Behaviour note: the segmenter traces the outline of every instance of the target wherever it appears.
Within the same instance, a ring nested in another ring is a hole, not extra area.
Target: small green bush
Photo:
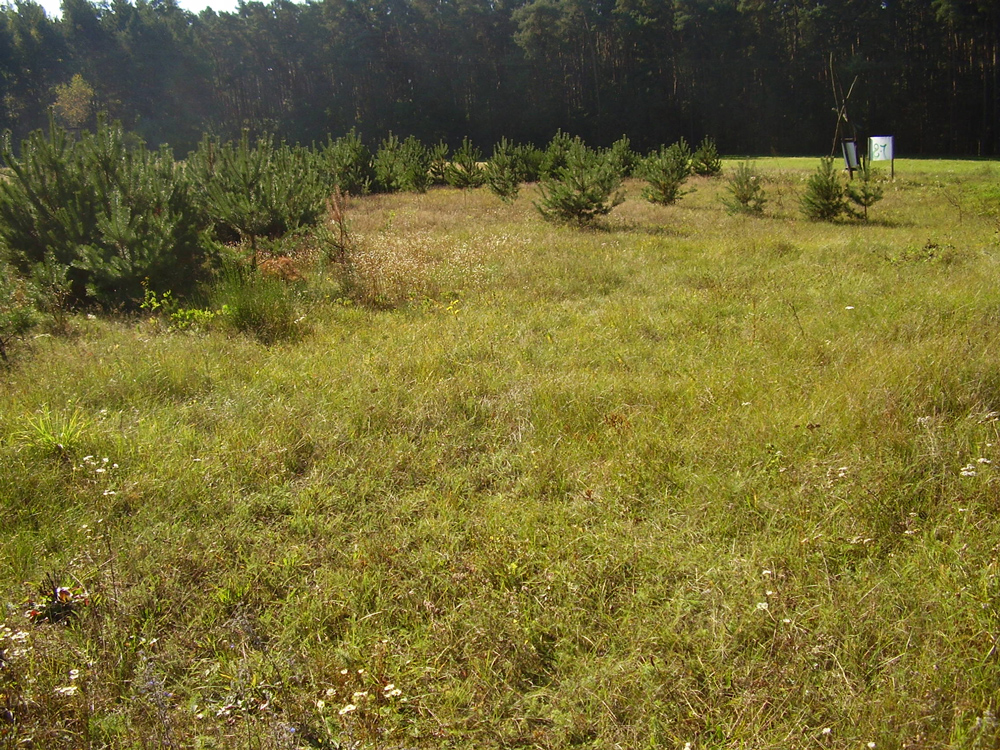
[[[539,180],[545,156],[545,151],[536,147],[532,144],[521,144],[513,148],[516,157],[520,164],[522,181],[527,182],[535,182]]]
[[[717,147],[715,141],[711,137],[705,136],[692,156],[691,161],[691,168],[694,173],[700,176],[712,177],[720,175],[722,171],[722,160],[718,153]]]
[[[248,134],[245,130],[239,142],[220,145],[214,138],[206,137],[196,152],[188,159],[188,169],[198,189],[197,193],[206,217],[215,227],[216,237],[222,241],[238,240],[249,245],[252,265],[256,265],[258,238],[277,239],[298,228],[317,224],[324,209],[328,191],[327,182],[316,159],[305,149],[280,143],[276,146],[270,136],[262,137],[251,147]]]
[[[867,222],[868,216],[868,209],[882,199],[884,194],[882,186],[878,182],[881,174],[865,160],[857,171],[857,179],[847,186],[847,195],[851,202],[862,208],[862,216]]]
[[[364,195],[370,192],[374,175],[371,152],[362,142],[355,130],[351,129],[348,133],[334,141],[330,139],[319,155],[321,166],[326,171],[327,185],[328,189],[339,189],[342,193],[352,195]]]
[[[623,135],[622,138],[615,142],[606,152],[606,157],[612,166],[618,171],[621,176],[626,177],[631,176],[634,170],[639,163],[639,156],[632,150],[629,138]]]
[[[727,179],[726,189],[730,196],[721,198],[730,213],[740,213],[754,215],[761,215],[767,202],[762,179],[753,165],[749,162],[744,161],[739,163],[736,168]]]
[[[471,141],[465,137],[460,148],[455,151],[445,168],[445,180],[450,186],[462,189],[480,187],[484,184],[486,177],[484,169],[480,163],[483,159],[481,151],[472,145]]]
[[[834,160],[830,158],[823,158],[816,172],[807,181],[806,191],[801,199],[801,209],[805,216],[812,220],[819,221],[833,221],[850,212],[844,184],[842,179],[834,166]]]
[[[542,179],[539,186],[541,197],[534,205],[546,220],[586,224],[601,216],[605,215],[624,200],[624,195],[621,191],[622,177],[616,164],[608,159],[606,154],[589,149],[578,137],[572,141],[565,154],[565,165]]]
[[[523,174],[522,162],[518,157],[517,148],[504,137],[495,145],[491,159],[487,163],[485,169],[485,180],[490,190],[506,202],[512,202],[517,198]]]
[[[84,133],[77,142],[52,122],[48,134],[36,130],[22,145],[20,156],[15,156],[7,138],[0,147],[0,154],[11,170],[7,179],[0,180],[0,242],[7,250],[10,261],[23,276],[58,276],[67,304],[96,302],[108,307],[133,306],[142,298],[144,280],[157,289],[189,290],[199,280],[206,254],[198,236],[202,220],[187,180],[166,148],[152,153],[126,135],[120,126],[100,123],[95,133]]]
[[[431,183],[431,153],[415,136],[410,136],[401,142],[397,136],[390,133],[382,143],[374,158],[374,169],[378,185],[384,190],[390,192],[406,191],[417,192],[424,192]]]
[[[159,316],[167,321],[170,330],[181,331],[202,331],[207,330],[218,316],[228,314],[229,310],[225,309],[217,311],[192,307],[182,307],[169,290],[160,295],[148,288],[140,308],[155,316]]]
[[[668,147],[661,146],[659,150],[646,157],[637,168],[637,175],[649,183],[643,192],[643,196],[651,202],[663,205],[673,204],[682,195],[681,188],[691,173],[691,152],[686,140],[682,138]]]

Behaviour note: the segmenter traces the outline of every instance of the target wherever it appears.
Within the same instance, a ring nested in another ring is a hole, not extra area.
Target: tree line
[[[155,146],[169,142],[181,156],[197,146],[203,132],[234,139],[245,129],[307,144],[355,130],[372,144],[392,132],[431,142],[494,144],[503,138],[545,144],[559,128],[605,146],[624,134],[640,149],[711,133],[724,153],[823,153],[832,149],[835,89],[853,90],[847,112],[862,134],[893,134],[903,153],[920,154],[994,155],[1000,153],[1000,5],[993,0],[335,0],[246,2],[234,13],[187,13],[170,0],[62,1],[62,18],[50,18],[31,0],[0,8],[0,128],[12,130],[15,142],[45,124],[51,111],[66,128],[91,128],[101,112]]]

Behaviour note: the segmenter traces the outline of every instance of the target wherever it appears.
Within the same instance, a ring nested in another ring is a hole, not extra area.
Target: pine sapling
[[[606,152],[606,158],[615,169],[624,177],[630,176],[633,172],[639,161],[639,157],[631,148],[630,139],[626,136],[622,136],[622,138],[615,142]]]
[[[372,156],[368,148],[364,145],[353,128],[348,133],[334,141],[329,141],[319,155],[321,166],[327,172],[328,187],[349,195],[366,195],[370,190],[374,176],[372,168]]]
[[[590,149],[578,138],[573,140],[565,155],[566,165],[540,180],[539,189],[542,198],[535,202],[536,207],[545,219],[553,221],[572,222],[582,225],[592,223],[596,218],[607,214],[625,199],[621,190],[622,178],[615,165],[609,162],[605,154]]]
[[[449,163],[448,155],[450,150],[447,143],[442,140],[428,149],[428,155],[430,179],[431,184],[438,185],[442,185],[447,183],[447,170]]]
[[[523,169],[515,146],[504,137],[495,147],[492,157],[485,166],[485,179],[489,189],[505,202],[513,202],[518,196]]]
[[[740,162],[727,179],[726,191],[730,193],[728,197],[723,196],[722,201],[730,213],[740,213],[752,215],[761,215],[767,200],[761,178],[754,166],[749,162]]]
[[[412,135],[402,141],[391,133],[382,143],[374,158],[373,163],[377,181],[382,188],[389,192],[405,191],[424,192],[432,181],[431,170],[432,152]]]
[[[801,199],[801,209],[808,218],[817,221],[833,221],[850,211],[843,181],[834,166],[833,158],[823,158],[816,172],[808,180],[805,193]]]
[[[696,175],[709,177],[718,176],[722,171],[722,161],[717,149],[714,139],[705,136],[692,156],[692,170]]]
[[[474,147],[468,137],[464,137],[460,148],[456,150],[451,159],[446,165],[444,173],[445,181],[451,186],[462,189],[482,186],[485,180],[484,170],[480,163],[482,159],[482,154],[480,150]]]
[[[883,188],[878,182],[879,175],[876,169],[870,166],[870,162],[864,161],[857,170],[858,179],[847,186],[847,194],[850,200],[855,204],[861,207],[864,220],[868,221],[868,209],[883,198]]]
[[[638,167],[637,174],[649,183],[643,191],[643,196],[651,202],[663,205],[672,205],[682,194],[681,187],[691,173],[691,152],[686,140],[682,138],[669,147],[661,146],[660,150],[647,156]]]

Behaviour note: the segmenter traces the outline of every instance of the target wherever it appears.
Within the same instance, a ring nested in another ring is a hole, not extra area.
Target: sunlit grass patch
[[[0,683],[0,732],[52,746],[381,747],[685,747],[955,747],[995,745],[998,506],[1000,362],[997,355],[996,248],[988,222],[958,214],[934,176],[894,184],[868,225],[799,221],[795,192],[816,161],[757,161],[771,195],[764,217],[729,216],[718,199],[724,181],[692,180],[696,192],[665,208],[631,197],[594,230],[546,225],[532,208],[530,185],[508,206],[483,189],[350,199],[345,207],[357,245],[357,298],[346,296],[336,263],[306,274],[300,300],[309,325],[300,335],[270,343],[215,325],[195,335],[139,320],[85,320],[78,337],[43,337],[1,378],[0,589],[5,592]],[[90,601],[65,625],[23,617],[49,577]],[[994,178],[958,164],[972,195]]]

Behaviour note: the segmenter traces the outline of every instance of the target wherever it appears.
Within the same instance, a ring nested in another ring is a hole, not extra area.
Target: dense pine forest
[[[999,6],[992,0],[476,0],[347,0],[247,2],[235,13],[190,15],[171,0],[147,2],[63,0],[62,19],[48,18],[39,4],[26,0],[0,10],[0,128],[12,130],[15,141],[46,122],[50,110],[69,129],[90,127],[102,111],[155,146],[167,142],[183,157],[206,131],[228,139],[246,128],[305,144],[356,129],[369,142],[392,132],[456,144],[466,135],[485,148],[504,137],[542,143],[559,128],[605,146],[625,133],[639,149],[711,133],[723,152],[796,154],[829,151],[834,132],[834,88],[851,89],[850,118],[863,134],[895,134],[899,150],[911,154],[997,155],[1000,151]]]

